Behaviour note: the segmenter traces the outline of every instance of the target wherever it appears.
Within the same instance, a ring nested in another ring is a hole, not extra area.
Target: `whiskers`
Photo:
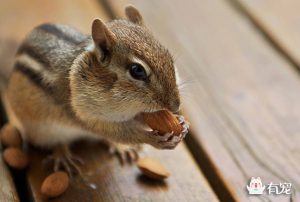
[[[198,85],[200,85],[199,81],[196,80],[192,78],[186,78],[184,79],[180,79],[178,84],[177,85],[180,92],[181,93],[183,93],[190,90],[192,88]]]
[[[197,87],[198,86],[202,84],[198,81],[192,78],[188,79],[182,79],[178,85],[179,92],[181,100],[181,101],[185,100],[185,101],[194,99],[193,98],[193,96],[196,91],[195,90]]]

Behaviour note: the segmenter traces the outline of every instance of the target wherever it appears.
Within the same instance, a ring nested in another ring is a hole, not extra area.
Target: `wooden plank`
[[[91,188],[85,181],[80,181],[78,177],[73,180],[70,187],[66,193],[52,201],[160,201],[217,201],[217,199],[184,145],[180,145],[175,151],[159,151],[152,149],[147,149],[146,155],[153,156],[161,160],[171,172],[171,177],[164,183],[153,182],[140,176],[139,172],[135,166],[121,166],[115,157],[109,156],[107,152],[103,148],[96,144],[86,144],[85,146],[81,145],[75,148],[77,154],[85,160],[85,168],[84,173],[89,173],[88,180],[96,189]],[[6,31],[0,34],[7,42],[9,36],[13,37],[13,41],[18,41],[24,37],[25,33],[37,24],[47,21],[66,23],[77,27],[89,33],[92,19],[98,16],[105,20],[109,19],[99,4],[94,1],[87,2],[82,0],[77,1],[63,0],[46,1],[48,2],[35,0],[34,3],[28,4],[23,3],[17,0],[14,0],[7,3],[0,14],[0,25],[7,26],[10,31]],[[40,193],[40,189],[41,183],[49,173],[49,170],[43,169],[42,160],[44,156],[41,151],[31,150],[30,156],[31,162],[27,175],[28,179],[28,185],[30,189],[33,200],[38,201],[44,201],[45,199]],[[18,13],[15,17],[12,13]]]
[[[52,201],[58,202],[61,201],[70,201],[74,202],[87,201],[103,201],[107,202],[114,201],[217,201],[217,200],[197,168],[195,163],[188,153],[184,144],[179,145],[174,151],[160,151],[147,147],[142,154],[144,156],[150,156],[160,160],[171,172],[171,177],[164,182],[159,182],[150,180],[142,176],[140,172],[135,165],[126,165],[122,166],[116,157],[109,154],[103,145],[99,144],[87,144],[80,143],[80,145],[74,148],[75,153],[85,161],[83,172],[87,175],[84,181],[75,178],[67,192]],[[40,189],[42,181],[49,172],[46,172],[41,163],[43,156],[36,152],[29,154],[32,161],[28,175],[31,189],[34,197],[36,201],[44,201],[45,199],[40,193]]]
[[[287,61],[270,46],[256,29],[251,25],[246,17],[238,12],[228,2],[220,0],[192,0],[188,2],[177,0],[170,1],[164,0],[149,1],[145,0],[130,0],[122,2],[125,4],[130,3],[135,5],[141,10],[147,25],[161,41],[175,52],[178,69],[182,79],[186,82],[183,91],[185,114],[191,122],[193,135],[188,144],[193,150],[196,158],[204,160],[200,165],[208,176],[216,176],[226,187],[233,200],[240,201],[290,201],[296,195],[273,195],[249,196],[245,188],[251,177],[261,177],[264,184],[270,183],[289,182],[293,183],[294,192],[299,196],[300,184],[300,167],[299,163],[300,155],[300,105],[299,76]],[[217,183],[210,181],[222,201],[231,201],[225,194],[226,190],[220,190]],[[120,16],[119,1],[110,0],[113,9]],[[208,167],[206,163],[213,163]],[[206,157],[200,156],[207,153]]]
[[[300,1],[296,0],[283,0],[279,1],[267,0],[259,1],[261,0],[234,0],[250,17],[259,27],[286,55],[300,68],[300,48],[299,50],[300,42],[300,23],[299,25],[300,19],[299,15],[300,5]]]
[[[4,159],[0,158],[0,197],[0,201],[3,202],[18,202],[19,200],[13,180],[7,167],[3,161],[3,160]],[[0,152],[0,154],[2,158],[2,156],[2,152]],[[0,151],[2,149],[0,145]],[[0,144],[1,146],[1,142]]]

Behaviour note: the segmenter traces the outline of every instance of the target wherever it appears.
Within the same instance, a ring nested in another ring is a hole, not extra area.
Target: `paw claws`
[[[164,134],[163,136],[165,139],[163,140],[167,141],[171,139],[173,137],[174,131],[172,131],[172,132]]]
[[[185,137],[188,132],[189,127],[189,123],[186,121],[182,115],[176,115],[176,117],[179,122],[182,126],[182,132],[178,135],[174,136],[174,131],[161,135],[163,134],[158,134],[158,131],[154,131],[153,130],[152,135],[148,136],[150,137],[150,144],[151,144],[155,147],[161,149],[172,149],[176,147]]]
[[[187,133],[188,131],[188,127],[184,126],[183,129],[182,133]]]

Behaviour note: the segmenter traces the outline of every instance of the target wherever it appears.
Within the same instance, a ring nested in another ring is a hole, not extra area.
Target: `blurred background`
[[[300,1],[296,0],[191,0],[187,1],[175,0],[91,0],[87,1],[81,0],[36,0],[28,1],[14,0],[6,1],[2,0],[0,6],[0,78],[7,78],[13,65],[13,57],[20,42],[33,27],[46,22],[57,22],[71,25],[89,34],[92,20],[97,17],[107,21],[124,16],[124,5],[134,4],[144,16],[145,24],[164,45],[168,47],[176,60],[176,66],[179,72],[183,114],[191,124],[191,130],[184,144],[174,151],[155,151],[150,149],[148,154],[156,156],[166,163],[173,175],[168,184],[157,184],[149,182],[136,186],[129,176],[136,176],[136,170],[116,168],[112,166],[103,168],[109,177],[95,177],[99,179],[97,191],[83,194],[77,186],[73,185],[66,195],[56,201],[84,201],[88,198],[94,201],[245,201],[299,201],[300,177],[300,81],[299,73],[300,63]],[[11,175],[0,162],[0,200],[9,201],[27,200],[29,195],[34,202],[44,200],[38,194],[40,179],[30,168],[29,175],[25,173],[21,174],[30,190],[17,194]],[[260,177],[266,189],[263,195],[249,195],[247,190],[251,177]],[[285,183],[292,183],[291,194],[272,193],[267,188],[271,182],[276,184]],[[94,162],[93,166],[101,166]]]

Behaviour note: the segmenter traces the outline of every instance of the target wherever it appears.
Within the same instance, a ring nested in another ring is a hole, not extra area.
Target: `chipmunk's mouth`
[[[137,115],[132,118],[135,120],[139,120],[137,121],[143,122],[143,113],[144,113],[146,112],[141,112],[137,114],[135,114]]]

